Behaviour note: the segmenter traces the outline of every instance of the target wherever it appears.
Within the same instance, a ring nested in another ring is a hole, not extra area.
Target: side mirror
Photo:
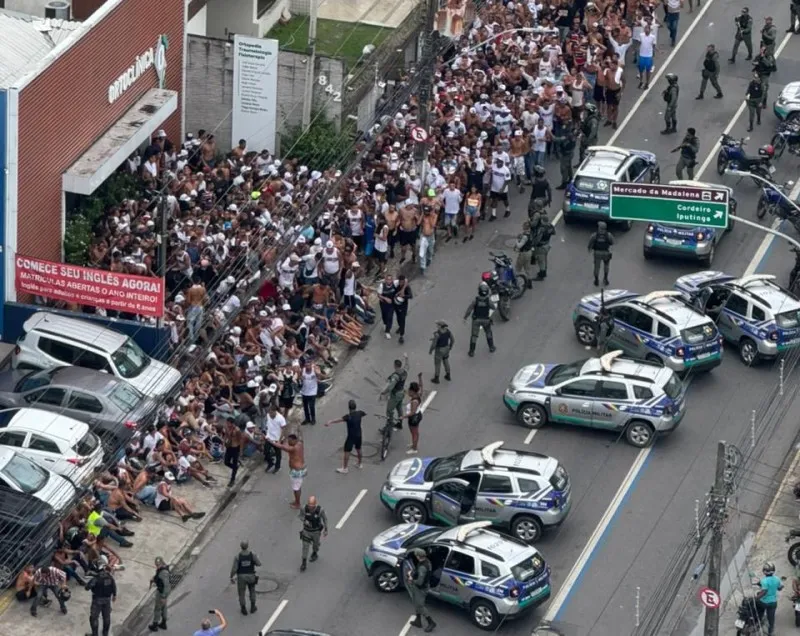
[[[563,395],[562,394],[562,390],[559,388],[558,388],[554,390],[554,394],[557,396]]]

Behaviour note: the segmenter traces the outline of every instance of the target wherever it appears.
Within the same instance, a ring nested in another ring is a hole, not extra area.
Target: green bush
[[[350,119],[338,132],[334,121],[318,113],[312,113],[311,124],[307,131],[301,125],[290,127],[281,136],[281,154],[287,158],[297,158],[300,164],[308,166],[312,170],[323,170],[333,166],[344,168],[354,151],[355,125]]]
[[[74,214],[67,219],[64,235],[64,256],[67,263],[84,266],[88,263],[89,249],[92,238],[92,224],[84,214]]]

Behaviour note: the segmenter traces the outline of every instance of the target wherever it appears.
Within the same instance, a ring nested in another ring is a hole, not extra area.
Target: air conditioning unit
[[[44,17],[53,19],[70,20],[71,14],[71,3],[65,0],[51,0],[45,4],[44,13]]]

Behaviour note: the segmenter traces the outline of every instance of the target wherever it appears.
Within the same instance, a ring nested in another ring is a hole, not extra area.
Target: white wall
[[[204,6],[188,23],[186,28],[187,34],[194,35],[205,36],[207,27],[207,6]]]
[[[5,9],[44,18],[44,7],[48,0],[5,0]]]

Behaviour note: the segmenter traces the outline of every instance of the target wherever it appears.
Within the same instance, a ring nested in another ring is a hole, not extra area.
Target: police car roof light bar
[[[641,300],[641,302],[648,305],[658,300],[661,300],[667,298],[674,298],[682,296],[682,293],[678,291],[654,291],[644,296]]]
[[[633,155],[631,152],[625,149],[613,146],[605,146],[599,145],[597,146],[591,146],[587,148],[587,151],[592,152],[603,151],[611,153],[618,154],[622,155],[626,157]]]
[[[759,282],[772,281],[776,280],[776,276],[771,274],[753,274],[755,275],[746,276],[738,280],[737,284],[742,287],[746,287],[751,284],[754,284]]]
[[[491,521],[485,520],[470,523],[459,527],[456,536],[456,542],[463,543],[470,534],[484,528],[490,527],[493,525]]]
[[[487,465],[493,465],[493,459],[494,453],[498,450],[504,445],[504,441],[496,441],[486,446],[480,451],[483,463]]]
[[[607,372],[612,372],[612,365],[615,359],[616,359],[623,355],[623,350],[616,350],[607,353],[600,358],[600,364],[603,370]]]

